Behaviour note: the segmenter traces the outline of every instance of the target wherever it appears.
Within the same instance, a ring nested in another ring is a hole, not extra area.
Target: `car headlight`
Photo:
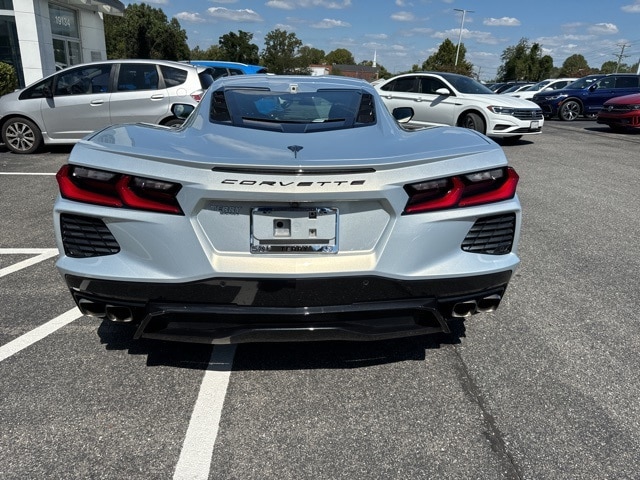
[[[498,114],[509,115],[513,115],[514,112],[514,108],[509,107],[497,106],[488,106],[487,108],[492,112]]]
[[[548,96],[547,99],[550,100],[557,100],[565,98],[569,97],[568,96],[567,94],[558,94],[556,95]]]

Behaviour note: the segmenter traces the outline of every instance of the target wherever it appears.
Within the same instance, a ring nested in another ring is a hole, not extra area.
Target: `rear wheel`
[[[165,126],[173,127],[177,127],[181,126],[184,122],[184,119],[178,118],[173,118],[164,123]]]
[[[39,148],[42,142],[42,135],[38,127],[30,120],[22,118],[14,118],[7,121],[2,128],[2,138],[7,148],[11,151],[18,154],[30,154],[36,152]]]
[[[486,130],[485,123],[482,117],[478,114],[470,112],[464,115],[461,120],[459,125],[462,127],[477,131],[481,133],[485,134]]]
[[[559,113],[559,119],[566,121],[572,121],[576,119],[580,115],[581,111],[580,105],[577,101],[573,100],[569,100],[564,103],[561,107]]]

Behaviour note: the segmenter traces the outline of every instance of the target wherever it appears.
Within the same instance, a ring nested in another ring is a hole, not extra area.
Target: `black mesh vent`
[[[509,214],[479,218],[468,233],[461,246],[462,250],[472,253],[478,253],[496,255],[501,255],[510,253],[513,243],[515,233],[516,217],[514,213]]]
[[[109,255],[118,253],[120,250],[118,243],[102,220],[97,218],[72,215],[66,214],[62,214],[60,219],[62,238],[65,254],[70,257],[82,258]]]

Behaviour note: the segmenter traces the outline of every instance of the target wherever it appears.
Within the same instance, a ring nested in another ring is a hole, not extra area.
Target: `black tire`
[[[480,133],[485,134],[486,132],[486,126],[484,121],[482,117],[478,114],[471,112],[464,115],[460,121],[459,126],[480,132]]]
[[[569,100],[563,103],[558,113],[560,119],[564,121],[573,121],[581,115],[581,108],[579,102],[573,100]]]
[[[184,119],[178,118],[172,118],[164,123],[165,126],[173,127],[177,127],[181,126],[184,122]]]
[[[31,121],[26,118],[13,118],[4,123],[2,127],[2,139],[7,149],[17,154],[30,154],[36,152],[40,147],[42,143],[42,134],[38,127]]]

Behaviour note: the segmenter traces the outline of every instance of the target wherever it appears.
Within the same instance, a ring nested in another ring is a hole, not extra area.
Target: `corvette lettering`
[[[365,180],[346,180],[324,181],[318,181],[314,182],[306,181],[295,182],[273,181],[247,180],[226,179],[220,183],[232,185],[253,186],[282,187],[288,187],[292,186],[299,187],[323,187],[332,185],[339,186],[359,186],[364,185]]]

